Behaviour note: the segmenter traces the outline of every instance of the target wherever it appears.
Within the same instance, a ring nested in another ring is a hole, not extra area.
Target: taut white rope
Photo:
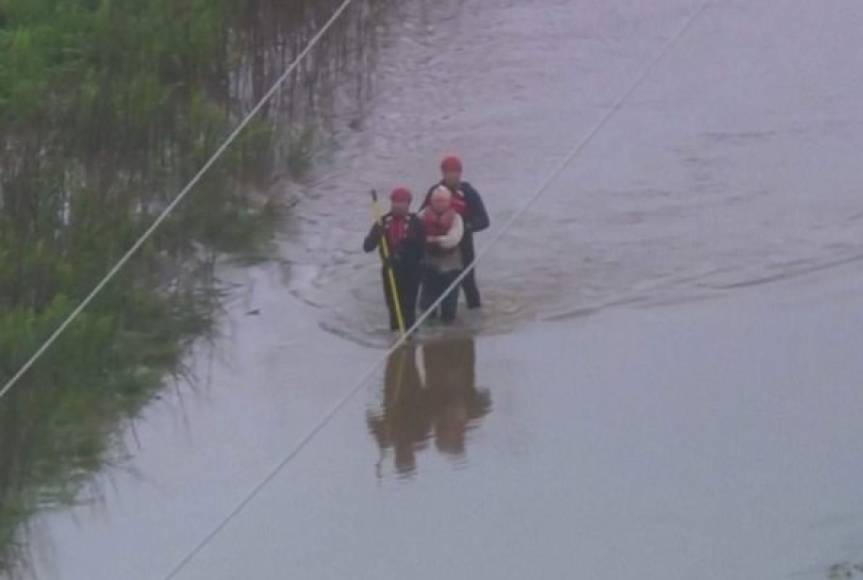
[[[167,205],[154,221],[93,289],[69,315],[22,367],[11,377],[0,391],[0,400],[53,344],[67,328],[137,252],[167,218],[222,155],[251,121],[272,98],[283,84],[354,0],[345,0],[278,79],[269,90],[238,125],[171,203]]]
[[[708,7],[712,0],[708,0],[688,18],[677,32],[672,36],[659,53],[644,69],[624,93],[615,102],[591,130],[562,160],[527,201],[496,233],[492,238],[477,254],[475,258],[441,296],[420,316],[412,327],[403,335],[380,357],[376,361],[352,388],[324,415],[313,429],[295,445],[285,458],[276,465],[263,480],[252,489],[244,498],[221,522],[216,528],[200,541],[190,553],[180,562],[164,580],[171,580],[227,526],[305,447],[360,390],[386,360],[391,355],[406,342],[408,338],[430,315],[439,306],[446,294],[457,289],[463,279],[526,211],[540,198],[566,168],[586,147],[622,106],[647,77],[655,65],[665,57],[673,46]]]

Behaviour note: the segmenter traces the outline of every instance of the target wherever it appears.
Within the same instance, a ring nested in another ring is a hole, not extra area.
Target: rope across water
[[[6,395],[44,354],[139,250],[199,182],[267,103],[273,98],[281,86],[297,68],[354,0],[345,0],[261,99],[242,120],[188,183],[162,211],[150,225],[93,289],[63,321],[48,338],[6,383],[0,391],[0,399]]]
[[[362,374],[356,384],[341,397],[321,418],[318,422],[262,480],[224,517],[222,521],[191,550],[163,580],[172,580],[237,516],[258,496],[261,491],[279,475],[282,471],[331,421],[338,413],[362,388],[374,375],[390,356],[395,353],[438,307],[449,292],[456,290],[464,278],[530,208],[541,197],[572,162],[590,143],[622,107],[655,67],[710,5],[712,0],[707,0],[689,16],[683,24],[593,127],[560,161],[552,172],[541,182],[536,190],[520,208],[495,233],[476,255],[474,259],[452,283],[442,295],[419,316],[414,324]]]

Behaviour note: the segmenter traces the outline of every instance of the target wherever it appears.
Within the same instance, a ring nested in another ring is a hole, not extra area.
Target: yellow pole
[[[373,201],[372,206],[375,220],[382,230],[381,243],[382,254],[384,259],[384,266],[386,270],[397,319],[398,326],[401,334],[404,335],[406,331],[405,326],[398,289],[392,266],[389,264],[390,254],[386,234],[384,230],[383,217],[378,202],[377,192],[373,189],[371,193]]]

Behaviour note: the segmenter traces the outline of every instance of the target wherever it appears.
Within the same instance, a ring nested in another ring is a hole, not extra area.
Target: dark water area
[[[859,302],[863,273],[851,266],[832,274],[743,291],[733,297],[661,308],[608,310],[580,322],[528,325],[518,332],[476,337],[473,351],[464,343],[457,356],[446,347],[431,355],[452,364],[446,386],[422,375],[425,344],[406,350],[416,363],[395,357],[179,575],[183,580],[242,577],[279,578],[287,571],[309,578],[366,577],[550,577],[716,579],[734,577],[826,579],[853,570],[863,529],[859,508],[859,454],[853,442],[859,432],[860,325],[847,313]],[[182,490],[202,474],[167,475],[154,468],[164,461],[141,463],[154,481],[139,486],[123,484],[103,514],[79,511],[84,527],[58,518],[51,527],[63,572],[48,577],[75,577],[76,572],[107,578],[127,570],[131,577],[157,577],[160,565],[140,563],[139,553],[183,555],[173,542],[187,545],[213,527],[234,503],[227,500],[218,515],[201,512],[226,492],[208,481],[206,501]],[[287,426],[275,427],[274,416],[297,425],[310,409],[321,410],[321,390],[334,394],[327,381],[307,383],[297,374],[291,394],[268,388],[258,416],[241,419],[253,407],[239,402],[230,436],[273,450],[278,461],[294,441]],[[235,482],[237,468],[265,471],[272,463],[237,462],[242,446],[213,437],[201,415],[195,416],[197,454],[230,456],[211,471]],[[354,384],[364,363],[343,351],[325,375],[339,379],[335,394]],[[154,505],[148,488],[161,489],[163,512],[136,517],[132,505]],[[157,440],[149,436],[148,456],[191,457],[198,468],[202,461],[180,449],[152,449]],[[163,540],[140,534],[160,523],[173,525]],[[105,549],[118,550],[125,558],[109,558],[94,564]],[[240,479],[238,496],[261,478]],[[285,360],[283,373],[297,364]]]
[[[861,85],[852,65],[860,13],[856,4],[842,1],[830,9],[793,4],[800,12],[782,24],[793,34],[761,33],[760,24],[773,18],[769,5],[731,1],[710,7],[636,94],[477,269],[489,299],[485,320],[466,320],[465,327],[484,334],[510,332],[528,321],[577,319],[623,304],[651,306],[714,298],[741,286],[767,283],[861,260],[861,214],[856,152],[861,145]],[[686,1],[600,3],[570,1],[403,4],[403,23],[390,40],[390,57],[381,58],[375,104],[364,121],[365,130],[344,134],[332,168],[309,186],[316,192],[301,208],[304,219],[295,226],[299,236],[283,247],[282,257],[303,269],[293,285],[293,293],[320,309],[323,327],[362,345],[386,345],[374,272],[354,241],[364,233],[365,198],[354,192],[395,181],[423,191],[438,178],[436,162],[444,152],[459,151],[466,161],[466,177],[483,195],[492,212],[492,232],[514,213],[563,157],[588,132],[699,4]],[[481,248],[489,233],[476,238]]]

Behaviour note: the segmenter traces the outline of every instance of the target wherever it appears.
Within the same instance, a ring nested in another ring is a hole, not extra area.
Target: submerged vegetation
[[[140,235],[299,52],[339,3],[325,0],[0,0],[0,380],[7,381]],[[99,466],[116,458],[118,434],[179,368],[190,341],[210,330],[219,300],[213,265],[224,255],[264,255],[282,211],[276,197],[267,194],[277,179],[301,177],[308,168],[315,142],[340,91],[361,100],[368,86],[375,27],[370,24],[387,1],[359,1],[207,175],[189,198],[0,404],[0,573],[20,564],[21,525],[39,509],[72,502]]]

